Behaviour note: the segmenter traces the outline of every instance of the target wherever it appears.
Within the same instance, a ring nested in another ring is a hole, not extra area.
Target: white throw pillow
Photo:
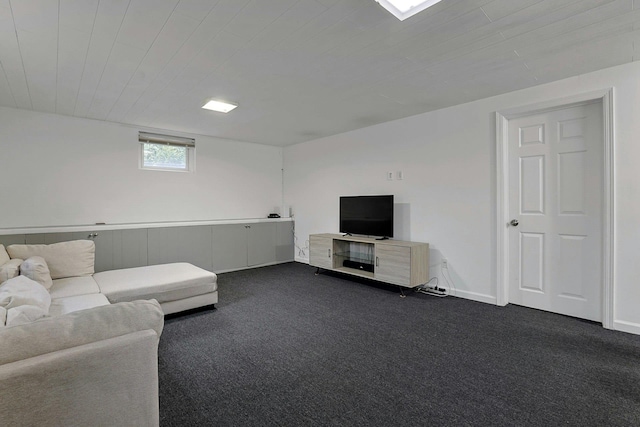
[[[9,254],[7,252],[4,246],[5,245],[0,244],[0,266],[4,265],[4,264],[10,260]]]
[[[20,274],[29,278],[41,284],[45,289],[49,290],[53,284],[49,269],[45,260],[45,259],[39,256],[34,256],[25,260],[20,266]]]
[[[90,275],[94,273],[95,249],[95,245],[93,241],[89,240],[76,240],[46,245],[42,244],[32,245],[15,244],[7,247],[7,251],[12,258],[18,258],[25,259],[35,256],[41,256],[46,260],[52,279]]]
[[[4,264],[0,266],[0,285],[8,280],[18,276],[20,270],[20,266],[23,261],[22,259],[14,258]]]
[[[32,305],[41,308],[44,312],[48,313],[51,302],[51,297],[48,291],[40,284],[24,276],[18,276],[3,283],[0,287],[0,307],[4,307],[8,311],[13,308],[25,305]]]

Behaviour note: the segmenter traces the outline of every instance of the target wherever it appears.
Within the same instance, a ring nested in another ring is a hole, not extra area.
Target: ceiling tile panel
[[[237,36],[250,40],[275,21],[291,7],[295,4],[297,0],[273,0],[267,1],[253,0],[239,12],[225,29]]]
[[[129,0],[113,0],[106,2],[100,2],[89,44],[86,60],[83,67],[82,77],[75,107],[74,115],[81,117],[86,117],[92,102],[95,93],[102,76],[116,39],[129,5]]]
[[[31,109],[32,105],[30,97],[24,68],[13,19],[12,13],[7,1],[0,3],[0,14],[0,63],[3,69],[5,77],[11,91],[12,99],[1,100],[2,105],[11,106],[14,101],[18,108]]]
[[[138,116],[143,113],[146,108],[155,102],[155,98],[178,78],[185,68],[195,60],[210,44],[215,42],[216,37],[221,33],[223,29],[244,6],[250,0],[220,0],[196,29],[192,35],[165,67],[162,71],[138,99],[133,106],[125,115],[124,120],[128,123],[135,123]]]
[[[51,112],[55,112],[56,100],[57,66],[57,33],[52,34],[51,30],[39,32],[31,32],[18,30],[18,38],[21,54],[29,89],[29,93],[33,104],[33,108],[39,111]]]
[[[40,0],[18,1],[9,1],[11,8],[16,28],[21,31],[47,33],[48,32],[56,33],[58,25],[58,10],[59,6],[58,1],[46,0]]]
[[[180,0],[178,4],[175,9],[175,13],[180,13],[193,19],[201,21],[206,17],[217,4],[220,0]]]
[[[82,77],[83,67],[86,59],[90,38],[90,34],[77,30],[76,27],[60,27],[57,69],[57,82],[56,113],[67,115],[72,115],[75,110],[76,101],[79,90]]]
[[[116,43],[113,47],[112,51],[92,100],[87,116],[96,119],[104,120],[122,92],[133,76],[144,56],[146,52],[136,47],[120,43]]]
[[[405,41],[396,47],[398,54],[409,57],[415,57],[415,52],[426,50],[446,40],[460,36],[489,24],[491,22],[480,9],[476,9],[455,19],[444,25],[435,26],[430,28],[419,35]]]
[[[640,0],[446,0],[401,23],[372,0],[17,0],[0,0],[0,104],[133,124],[275,145],[286,145],[478,99],[638,59],[640,55]],[[208,114],[199,107],[210,96],[239,102],[241,106],[230,115]]]
[[[73,29],[81,33],[89,35],[92,33],[97,11],[98,9],[99,0],[60,0],[60,28],[66,28]]]
[[[129,6],[118,35],[116,41],[122,44],[127,44],[143,50],[149,49],[169,18],[179,0],[136,0],[131,2]]]
[[[16,29],[21,58],[33,108],[40,111],[55,112],[57,65],[58,13],[58,2],[46,0],[40,0],[32,2],[11,2],[11,8]]]
[[[272,23],[251,40],[249,44],[250,48],[272,49],[280,44],[299,31],[319,14],[325,11],[326,7],[317,2],[301,1],[289,8]]]
[[[193,33],[200,21],[195,20],[185,15],[174,13],[169,19],[127,84],[123,89],[117,101],[107,116],[110,121],[121,121],[134,104],[176,54]]]
[[[7,77],[0,61],[0,105],[8,107],[16,108],[17,106],[10,87]]]
[[[573,30],[556,34],[553,38],[553,43],[544,42],[550,40],[546,38],[522,45],[518,48],[518,52],[522,57],[527,58],[533,55],[540,55],[540,52],[549,52],[567,50],[571,49],[575,44],[579,44],[585,41],[606,37],[610,37],[612,34],[625,33],[633,30],[633,24],[640,21],[640,11],[636,10],[625,14],[619,18],[609,16],[609,19],[585,20],[581,20],[579,25],[575,25]]]
[[[554,0],[554,3],[562,6],[560,8],[551,10],[547,14],[532,19],[517,26],[504,28],[500,32],[508,39],[520,35],[533,33],[535,38],[537,34],[544,34],[546,28],[552,28],[561,27],[564,20],[570,19],[575,16],[593,10],[597,11],[600,6],[606,5],[612,3],[612,0]]]
[[[531,6],[542,2],[542,0],[524,0],[515,2],[512,0],[494,0],[481,7],[491,21],[497,21],[509,15],[528,8]]]

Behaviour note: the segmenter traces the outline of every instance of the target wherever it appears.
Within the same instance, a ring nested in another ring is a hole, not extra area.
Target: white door
[[[509,214],[513,224],[509,226],[509,302],[529,307],[596,321],[602,320],[602,255],[603,146],[602,103],[598,102],[580,106],[557,110],[509,121]]]

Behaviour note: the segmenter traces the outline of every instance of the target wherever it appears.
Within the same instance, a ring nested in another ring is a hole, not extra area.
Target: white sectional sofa
[[[23,261],[38,257],[44,259],[45,265],[34,273],[21,272],[40,282],[46,282],[49,275],[52,283],[48,287],[52,299],[51,314],[56,315],[112,303],[145,299],[157,299],[166,315],[177,312],[217,303],[217,278],[215,274],[188,263],[175,263],[106,271],[94,274],[95,244],[90,240],[77,240],[46,245],[27,245],[23,244],[11,245],[6,248],[11,266],[24,266]],[[0,282],[3,275],[0,271]],[[43,280],[39,275],[45,276]]]
[[[165,314],[217,303],[217,279],[215,274],[186,263],[176,263],[94,273],[95,246],[92,241],[84,240],[44,245],[20,245],[0,246],[0,384],[0,425],[32,426],[115,425],[157,426],[159,422],[157,350]]]

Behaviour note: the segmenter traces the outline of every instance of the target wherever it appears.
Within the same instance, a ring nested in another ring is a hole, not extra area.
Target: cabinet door
[[[101,230],[103,231],[81,232],[74,232],[71,237],[60,241],[75,240],[93,240],[95,245],[95,261],[94,266],[95,272],[99,272],[114,269],[113,256],[113,231],[109,230]],[[46,243],[54,243],[50,241],[46,241]],[[67,233],[59,233],[63,235]],[[49,235],[45,235],[46,239]]]
[[[274,263],[276,260],[276,252],[275,248],[276,244],[276,223],[253,223],[248,225],[248,259],[247,257],[248,266],[263,265],[261,264]]]
[[[6,247],[13,244],[25,244],[26,240],[26,236],[23,234],[17,234],[15,235],[8,235],[0,236],[0,244],[2,244]]]
[[[310,246],[309,259],[309,265],[327,269],[333,269],[332,257],[333,247],[332,249],[333,239],[328,237],[311,235],[309,242]]]
[[[212,270],[212,226],[187,226],[185,227],[155,228],[148,229],[148,261],[150,265],[179,262],[187,262],[207,270]]]
[[[294,225],[293,221],[289,222],[276,222],[276,261],[281,262],[294,261],[294,240],[293,235]]]
[[[148,265],[148,229],[132,229],[130,230],[113,230],[113,269],[130,268],[144,266]],[[100,233],[96,240],[100,239]]]
[[[247,232],[246,225],[242,224],[226,224],[222,225],[214,225],[212,229],[213,251],[212,260],[214,272],[227,271],[242,268],[247,266]]]
[[[376,261],[374,278],[379,281],[404,286],[409,286],[411,273],[411,248],[402,246],[384,245],[376,244],[375,251]]]

